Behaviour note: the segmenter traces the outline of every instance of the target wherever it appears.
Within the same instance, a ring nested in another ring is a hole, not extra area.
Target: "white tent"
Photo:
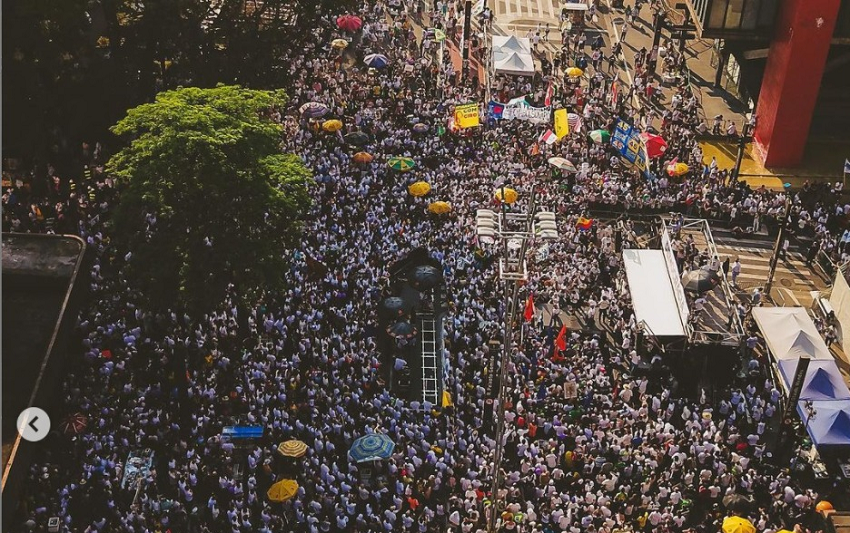
[[[500,61],[494,63],[496,73],[514,75],[533,76],[535,71],[533,60],[529,54],[520,54],[513,51],[510,55]]]
[[[681,309],[677,303],[673,284],[668,273],[663,250],[630,250],[623,250],[623,259],[636,320],[646,323],[654,337],[687,337]]]
[[[500,36],[494,35],[492,38],[492,46],[494,50],[499,49],[506,52],[531,53],[531,47],[530,40],[526,38],[519,38],[515,36]]]
[[[497,73],[517,75],[533,75],[534,71],[534,60],[532,54],[532,48],[530,40],[526,38],[520,38],[513,36],[492,36],[492,45],[493,63]]]
[[[815,359],[833,359],[832,355],[805,309],[801,307],[758,307],[753,309],[752,314],[764,337],[772,356],[779,361],[790,359],[795,360],[805,355]]]

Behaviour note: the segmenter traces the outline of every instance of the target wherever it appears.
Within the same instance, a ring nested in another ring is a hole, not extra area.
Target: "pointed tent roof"
[[[500,49],[507,53],[511,52],[526,53],[531,53],[531,44],[529,39],[525,38],[519,38],[515,36],[498,36],[494,35],[492,38],[492,45],[493,49]]]
[[[850,394],[836,363],[830,360],[812,360],[809,364],[800,397],[801,400],[850,400]],[[780,375],[789,390],[796,372],[797,360],[779,360]]]
[[[518,52],[527,52],[530,50],[515,36],[510,36],[501,46],[501,48]]]
[[[807,423],[807,428],[814,444],[818,446],[839,446],[850,447],[850,399],[840,401],[815,401],[812,405],[816,415]],[[808,411],[805,406],[806,402],[800,401],[798,405],[798,412],[804,421],[809,417]]]
[[[753,310],[753,316],[763,335],[774,359],[779,360],[791,359],[795,360],[803,355],[807,355],[814,359],[833,360],[832,355],[805,309],[800,307],[789,307],[775,308],[758,307]]]
[[[799,358],[805,356],[811,356],[817,353],[819,348],[818,341],[823,345],[823,340],[818,336],[817,338],[813,337],[804,330],[799,330],[791,336],[786,344],[786,348],[785,352],[789,357]]]
[[[533,62],[528,60],[518,53],[514,52],[501,61],[496,63],[495,66],[496,70],[499,71],[510,74],[523,75],[533,75],[534,71],[534,67]]]

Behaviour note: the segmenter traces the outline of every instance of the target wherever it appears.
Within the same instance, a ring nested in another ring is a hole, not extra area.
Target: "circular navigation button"
[[[23,411],[19,416],[17,420],[17,427],[19,432],[24,439],[31,442],[36,442],[45,438],[49,433],[51,426],[50,420],[46,412],[40,408],[32,407]]]

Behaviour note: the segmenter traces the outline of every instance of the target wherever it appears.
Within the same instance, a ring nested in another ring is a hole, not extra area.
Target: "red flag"
[[[531,321],[534,316],[534,310],[533,295],[529,295],[526,304],[524,312],[524,317],[525,321]]]
[[[546,92],[544,105],[548,107],[549,106],[551,105],[551,102],[554,92],[552,81],[550,79]]]
[[[558,335],[555,340],[555,345],[558,351],[566,351],[566,334],[567,330],[566,325],[562,325],[562,327]]]

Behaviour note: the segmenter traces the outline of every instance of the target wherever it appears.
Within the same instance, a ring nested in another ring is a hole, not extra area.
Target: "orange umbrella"
[[[816,511],[821,512],[829,510],[834,510],[834,509],[833,505],[828,501],[824,500],[819,502],[816,505]]]
[[[354,154],[353,159],[356,163],[368,164],[373,160],[373,156],[370,153],[361,151]]]

